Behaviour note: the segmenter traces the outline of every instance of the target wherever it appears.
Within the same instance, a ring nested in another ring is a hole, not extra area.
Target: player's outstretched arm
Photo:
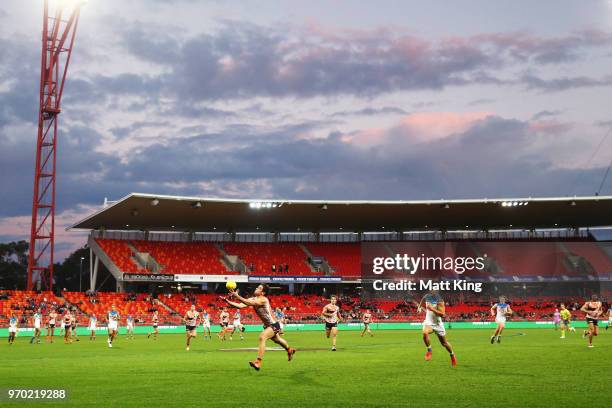
[[[233,307],[240,309],[247,307],[247,305],[241,302],[235,302],[230,300],[226,298],[222,298],[226,303]]]
[[[230,290],[230,295],[237,299],[239,301],[243,304],[249,306],[260,306],[264,304],[265,303],[265,299],[253,298],[245,298],[239,295],[238,291]]]
[[[490,312],[491,316],[495,316],[495,315],[497,304],[495,304],[491,307]]]

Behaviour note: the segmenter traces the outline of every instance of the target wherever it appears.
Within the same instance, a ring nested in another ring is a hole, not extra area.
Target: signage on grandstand
[[[174,282],[218,282],[222,283],[231,280],[240,283],[250,281],[246,275],[207,275],[185,274],[174,274]]]
[[[323,283],[338,282],[342,282],[342,277],[318,276],[313,277],[309,276],[249,276],[248,279],[249,282],[275,283]]]
[[[166,274],[143,274],[123,273],[123,281],[151,281],[166,282],[170,282],[174,280],[174,275]]]

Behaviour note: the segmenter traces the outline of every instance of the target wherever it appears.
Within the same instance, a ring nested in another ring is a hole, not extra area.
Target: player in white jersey
[[[32,318],[32,321],[34,329],[34,334],[32,338],[30,340],[30,344],[33,344],[35,342],[39,345],[41,341],[40,339],[41,335],[42,317],[41,310],[37,309]]]
[[[265,296],[269,294],[269,287],[265,284],[261,284],[254,290],[254,296],[247,299],[239,295],[237,291],[230,290],[230,295],[236,300],[233,301],[223,298],[228,304],[239,309],[251,306],[263,323],[264,329],[259,336],[259,343],[257,359],[249,362],[249,365],[257,371],[261,368],[263,356],[266,350],[266,341],[269,339],[283,347],[287,351],[288,361],[291,361],[296,350],[290,347],[285,339],[280,336],[281,327],[279,322],[274,319],[269,299]]]
[[[195,338],[197,335],[196,330],[199,323],[199,314],[196,310],[196,306],[192,304],[190,308],[186,313],[183,319],[185,323],[186,329],[186,350],[189,351],[190,349],[190,344],[191,338]]]
[[[430,333],[435,332],[441,344],[449,353],[452,366],[456,366],[456,358],[451,345],[446,338],[446,333],[443,321],[445,314],[445,304],[443,300],[437,292],[433,291],[424,297],[425,305],[425,317],[422,330],[423,336],[423,340],[427,348],[425,359],[427,361],[431,360],[432,354],[432,350],[430,338]],[[418,313],[422,310],[419,304]]]
[[[97,320],[96,316],[92,314],[90,317],[89,322],[88,330],[90,331],[90,341],[96,339]]]
[[[134,318],[130,315],[128,315],[126,319],[126,335],[127,339],[134,339]]]
[[[325,306],[324,307],[321,314],[321,318],[325,321],[325,329],[326,337],[328,338],[332,337],[332,351],[336,351],[336,345],[338,329],[338,322],[341,321],[340,308],[337,304],[337,297],[333,294],[330,299],[330,303]]]
[[[372,315],[369,309],[366,309],[365,313],[362,316],[362,322],[364,326],[364,327],[361,333],[361,337],[365,336],[366,331],[371,337],[375,336],[370,328],[370,326],[372,322]]]
[[[204,339],[211,339],[211,333],[210,326],[211,328],[210,320],[210,316],[209,314],[205,309],[202,313],[201,318],[203,329]]]
[[[47,340],[51,343],[53,343],[54,331],[56,324],[58,315],[56,311],[52,308],[49,314],[48,313],[47,328]]]
[[[490,339],[491,344],[494,344],[494,342],[501,343],[501,335],[505,327],[507,317],[512,315],[513,312],[506,300],[505,296],[501,296],[498,303],[496,303],[492,306],[490,310],[491,316],[495,317],[495,321],[497,326],[493,334]]]
[[[157,337],[159,333],[158,325],[159,323],[159,319],[158,312],[159,311],[155,310],[151,319],[153,330],[153,332],[147,334],[147,339],[148,337],[149,339],[152,334],[154,336],[154,340],[157,340]]]
[[[8,344],[11,345],[14,343],[15,338],[18,331],[18,320],[14,314],[15,313],[11,313],[11,315],[9,319],[9,326],[8,330],[9,334],[8,340]]]
[[[109,348],[112,348],[113,339],[114,340],[118,333],[118,328],[120,317],[119,313],[116,310],[115,305],[112,305],[107,317],[108,323],[107,327],[108,329],[108,336],[107,343]]]
[[[230,340],[232,340],[232,338],[233,334],[237,331],[239,331],[240,339],[241,340],[245,339],[244,338],[243,333],[245,329],[241,322],[241,318],[240,311],[238,310],[234,313],[233,320],[232,330],[230,333]]]

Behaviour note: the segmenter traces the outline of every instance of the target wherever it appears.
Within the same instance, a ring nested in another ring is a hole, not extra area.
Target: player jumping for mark
[[[256,360],[250,361],[248,364],[258,372],[261,368],[263,357],[266,350],[266,341],[271,340],[284,348],[287,352],[288,361],[292,360],[296,350],[290,347],[285,339],[281,337],[280,333],[281,329],[280,323],[274,319],[269,299],[265,296],[269,294],[269,287],[265,284],[261,284],[255,289],[253,297],[245,298],[241,296],[234,290],[230,290],[230,295],[237,301],[232,301],[226,298],[222,298],[228,304],[239,309],[251,306],[263,323],[264,329],[259,336],[259,341],[258,354]]]

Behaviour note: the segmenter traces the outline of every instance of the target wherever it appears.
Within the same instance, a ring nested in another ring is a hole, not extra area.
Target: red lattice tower
[[[40,89],[40,100],[34,186],[27,282],[27,289],[31,290],[35,282],[40,282],[41,288],[51,290],[53,282],[56,176],[56,155],[58,123],[58,116],[61,111],[61,98],[72,51],[80,13],[81,1],[56,0],[50,15],[49,0],[44,0]]]

